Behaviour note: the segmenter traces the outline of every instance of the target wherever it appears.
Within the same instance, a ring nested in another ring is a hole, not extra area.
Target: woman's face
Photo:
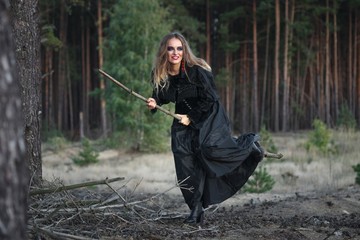
[[[167,60],[173,65],[180,65],[181,62],[183,57],[183,48],[182,44],[180,40],[176,38],[173,38],[169,40],[167,46]]]

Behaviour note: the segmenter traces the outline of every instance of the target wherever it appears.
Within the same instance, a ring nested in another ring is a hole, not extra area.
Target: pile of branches
[[[114,239],[125,238],[144,239],[153,238],[158,239],[171,237],[176,238],[180,236],[189,235],[199,231],[208,231],[205,229],[200,229],[194,226],[185,226],[181,223],[188,212],[178,212],[174,204],[165,193],[179,186],[177,185],[162,193],[150,196],[132,196],[126,193],[126,183],[118,189],[114,189],[110,183],[125,180],[122,178],[114,178],[97,181],[87,182],[66,186],[59,184],[51,183],[52,186],[44,188],[32,190],[30,193],[30,200],[28,212],[29,218],[29,239]],[[106,185],[105,189],[101,190],[95,187],[98,185]]]

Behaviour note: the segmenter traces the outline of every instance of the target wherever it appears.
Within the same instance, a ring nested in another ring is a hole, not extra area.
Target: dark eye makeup
[[[173,51],[176,49],[174,47],[170,46],[168,46],[167,49],[167,51]],[[179,51],[183,51],[183,47],[179,46],[181,47],[177,47],[176,50]]]

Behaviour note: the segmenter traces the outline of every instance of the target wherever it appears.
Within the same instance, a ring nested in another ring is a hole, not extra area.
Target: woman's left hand
[[[191,121],[190,120],[187,115],[177,114],[181,119],[179,122],[184,125],[187,126],[189,125]]]

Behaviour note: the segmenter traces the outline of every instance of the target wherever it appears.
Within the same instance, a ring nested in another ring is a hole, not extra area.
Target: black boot
[[[184,223],[191,224],[198,224],[202,225],[204,217],[204,212],[202,207],[202,203],[198,203],[194,205],[194,206],[191,210],[189,217],[184,220]]]

